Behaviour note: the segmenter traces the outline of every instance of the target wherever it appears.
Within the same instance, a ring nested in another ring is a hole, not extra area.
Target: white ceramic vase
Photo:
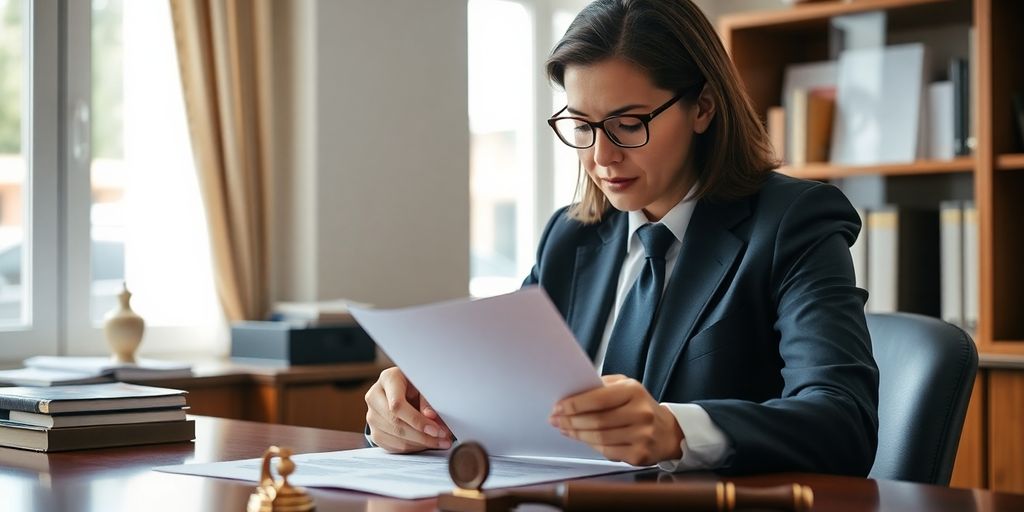
[[[112,356],[115,361],[121,363],[135,363],[135,353],[139,346],[143,336],[145,324],[143,319],[132,310],[130,304],[131,295],[124,283],[122,292],[118,296],[119,302],[105,317],[104,329],[106,338],[112,352]]]

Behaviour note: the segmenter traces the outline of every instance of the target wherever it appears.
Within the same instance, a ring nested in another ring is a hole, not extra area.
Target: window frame
[[[102,327],[92,322],[92,185],[91,181],[92,43],[92,0],[14,0],[23,2],[24,72],[22,111],[22,151],[27,165],[24,193],[22,320],[19,325],[0,326],[0,343],[4,348],[3,361],[15,362],[35,355],[98,355],[110,353]],[[226,332],[219,326],[147,326],[142,350],[147,353],[175,354],[182,350],[216,356],[225,348]]]
[[[19,359],[38,354],[56,354],[59,350],[60,328],[59,278],[57,274],[59,246],[58,224],[60,206],[58,196],[60,153],[52,150],[59,147],[59,99],[60,95],[59,28],[59,6],[56,0],[21,0],[23,14],[23,66],[24,72],[22,103],[22,153],[26,163],[25,181],[22,189],[24,210],[22,253],[22,312],[20,325],[4,326],[0,331],[0,341],[4,346],[4,360]]]

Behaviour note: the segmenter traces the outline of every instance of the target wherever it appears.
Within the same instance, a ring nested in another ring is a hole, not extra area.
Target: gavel
[[[482,446],[472,441],[458,445],[449,455],[449,473],[457,487],[452,493],[443,494],[438,497],[438,509],[450,512],[505,512],[521,504],[533,503],[550,505],[568,512],[581,512],[621,510],[720,512],[748,509],[763,509],[802,512],[810,511],[813,505],[813,493],[809,487],[797,484],[768,487],[737,486],[730,482],[694,482],[666,484],[648,483],[621,483],[594,481],[581,481],[562,483],[545,490],[514,489],[487,491],[481,490],[489,472],[488,455]]]

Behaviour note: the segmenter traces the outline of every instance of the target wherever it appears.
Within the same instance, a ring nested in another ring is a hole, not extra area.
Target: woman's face
[[[642,210],[651,221],[659,220],[684,197],[694,183],[695,173],[692,168],[690,154],[694,134],[705,132],[713,114],[713,108],[703,92],[696,105],[680,101],[658,115],[649,123],[649,143],[639,148],[622,148],[613,144],[602,130],[598,130],[595,142],[590,148],[578,150],[579,159],[588,176],[603,192],[615,208],[622,211]],[[657,88],[646,72],[626,61],[615,57],[589,65],[571,65],[566,68],[564,78],[569,114],[597,122],[616,114],[648,114],[672,98],[675,92]]]

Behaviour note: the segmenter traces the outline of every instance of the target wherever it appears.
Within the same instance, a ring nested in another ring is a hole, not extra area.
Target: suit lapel
[[[597,229],[598,237],[592,243],[582,246],[577,249],[573,278],[571,308],[567,315],[567,322],[584,349],[593,361],[598,349],[603,331],[614,300],[618,276],[625,256],[626,246],[627,215],[609,209],[609,218]]]
[[[749,216],[749,201],[745,200],[722,204],[714,204],[703,200],[698,203],[687,229],[674,269],[667,285],[651,340],[648,354],[660,355],[647,360],[644,375],[644,386],[660,401],[672,368],[691,337],[698,320],[704,313],[711,299],[720,286],[744,244],[729,229],[741,220]]]

